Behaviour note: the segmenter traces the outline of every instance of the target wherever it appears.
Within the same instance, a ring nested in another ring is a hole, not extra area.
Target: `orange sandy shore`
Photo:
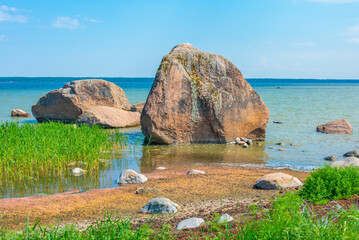
[[[180,219],[191,217],[201,217],[208,219],[215,212],[225,212],[230,213],[234,216],[245,212],[248,205],[261,202],[265,205],[272,198],[278,194],[278,190],[262,190],[252,189],[257,179],[266,174],[276,172],[284,172],[303,180],[308,176],[310,172],[294,171],[283,169],[279,170],[274,169],[246,167],[195,165],[190,167],[206,171],[207,175],[185,175],[189,168],[185,166],[178,167],[162,171],[156,171],[145,175],[150,179],[147,183],[107,189],[95,189],[79,194],[77,190],[46,196],[35,196],[20,198],[0,199],[0,209],[2,216],[0,220],[0,228],[17,229],[25,227],[27,218],[29,218],[30,224],[34,224],[38,219],[42,225],[55,224],[73,224],[81,228],[93,223],[95,219],[103,217],[106,213],[110,212],[115,216],[120,215],[126,217],[131,217],[140,223],[152,215],[142,214],[139,211],[145,203],[155,197],[165,197],[179,204],[179,213],[171,217],[173,223]],[[146,187],[158,189],[160,193],[135,194],[137,187]]]

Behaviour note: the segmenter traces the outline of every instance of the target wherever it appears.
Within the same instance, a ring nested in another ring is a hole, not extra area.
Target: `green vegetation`
[[[60,175],[67,170],[67,165],[71,162],[82,162],[85,169],[90,170],[94,170],[98,169],[100,163],[99,159],[107,159],[111,156],[113,148],[124,142],[124,136],[119,133],[112,134],[110,131],[102,129],[96,126],[91,127],[87,126],[76,126],[53,122],[38,124],[22,124],[10,122],[0,124],[0,169],[2,180],[10,181],[35,180],[39,177]]]
[[[329,166],[327,166],[314,171],[310,174],[306,180],[302,190],[299,193],[302,198],[307,199],[314,203],[319,204],[324,204],[331,200],[336,200],[350,197],[354,195],[359,194],[359,167],[347,167],[343,168],[337,167],[333,168]]]
[[[185,236],[189,239],[301,239],[356,239],[359,234],[359,211],[355,206],[345,210],[339,206],[325,214],[320,211],[314,211],[311,205],[298,196],[298,194],[287,193],[287,194],[273,201],[273,207],[268,211],[258,206],[253,205],[248,212],[237,222],[219,224],[215,222],[219,215],[215,214],[213,220],[207,222],[206,227],[190,230],[180,232],[171,228],[165,222],[161,228],[154,228],[150,221],[141,226],[136,226],[131,223],[130,219],[122,219],[120,218],[112,219],[109,215],[105,220],[99,221],[95,224],[90,226],[84,231],[80,231],[73,226],[57,227],[42,227],[38,224],[33,227],[28,227],[24,230],[19,232],[2,230],[0,233],[0,238],[5,239],[178,239]]]

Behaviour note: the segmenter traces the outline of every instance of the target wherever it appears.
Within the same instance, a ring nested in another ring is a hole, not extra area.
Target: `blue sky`
[[[0,0],[0,76],[68,76],[81,77],[86,76],[99,77],[153,77],[163,56],[169,52],[175,45],[187,42],[202,50],[223,55],[234,63],[247,78],[326,78],[359,79],[359,0],[262,0],[220,1],[202,0],[133,1],[110,0],[103,1],[87,0],[64,0],[58,1],[30,0]]]

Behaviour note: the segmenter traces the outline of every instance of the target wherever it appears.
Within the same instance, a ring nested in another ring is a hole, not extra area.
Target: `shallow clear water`
[[[309,170],[324,164],[323,157],[334,155],[341,157],[344,152],[359,148],[359,81],[347,82],[329,81],[323,82],[311,81],[275,80],[249,80],[253,87],[261,96],[263,100],[270,110],[271,118],[267,128],[267,139],[259,146],[255,145],[247,149],[231,145],[209,144],[203,144],[168,146],[142,146],[143,137],[140,128],[121,129],[129,139],[127,147],[120,149],[114,155],[111,167],[104,168],[97,173],[90,172],[83,176],[75,177],[68,174],[54,178],[48,178],[40,179],[34,186],[24,183],[20,185],[13,185],[9,183],[2,183],[0,197],[17,197],[29,195],[48,194],[74,189],[85,190],[96,188],[116,187],[116,180],[123,169],[129,168],[143,172],[149,172],[160,166],[174,168],[178,165],[191,165],[197,163],[228,165],[251,165],[271,167],[288,167],[301,170]],[[20,108],[31,113],[31,105],[35,104],[40,97],[49,91],[60,87],[72,79],[42,79],[42,81],[35,79],[0,79],[0,121],[36,122],[35,118],[19,119],[12,119],[9,114],[13,108]],[[108,79],[123,88],[132,104],[145,101],[152,83],[152,79]],[[322,134],[315,131],[317,125],[341,118],[347,119],[353,125],[354,135],[332,135]],[[274,144],[282,141],[285,145],[281,147]],[[275,124],[271,121],[280,121],[284,124]],[[291,142],[300,146],[290,146]],[[283,147],[286,151],[277,151]]]

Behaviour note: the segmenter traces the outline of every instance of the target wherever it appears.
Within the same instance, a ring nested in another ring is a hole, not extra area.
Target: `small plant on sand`
[[[299,194],[303,198],[307,199],[314,203],[319,204],[324,204],[331,200],[336,200],[351,197],[355,195],[359,194],[359,167],[346,167],[344,168],[327,166],[312,172],[307,178],[303,187]]]

